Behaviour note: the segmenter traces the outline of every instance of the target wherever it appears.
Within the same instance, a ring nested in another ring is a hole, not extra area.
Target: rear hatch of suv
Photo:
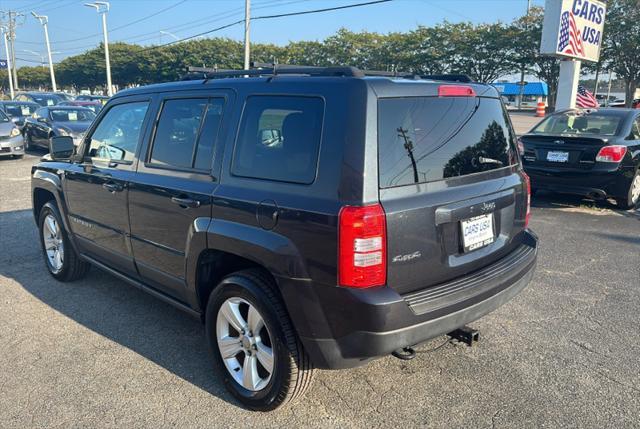
[[[521,243],[527,212],[527,195],[525,177],[520,169],[515,136],[509,118],[495,91],[478,85],[441,85],[434,83],[430,92],[436,95],[389,97],[378,98],[378,161],[379,199],[386,215],[387,241],[387,284],[398,292],[404,294],[434,286],[482,269],[515,251]]]

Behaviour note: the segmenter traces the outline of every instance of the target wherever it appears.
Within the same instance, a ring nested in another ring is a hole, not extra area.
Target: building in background
[[[521,108],[526,109],[535,109],[538,102],[544,102],[547,106],[548,90],[548,85],[544,82],[528,82],[524,85],[524,89],[522,92],[522,99]],[[499,92],[508,108],[516,109],[520,105],[519,100],[521,92],[521,87],[518,83],[502,82],[498,82],[493,85]]]

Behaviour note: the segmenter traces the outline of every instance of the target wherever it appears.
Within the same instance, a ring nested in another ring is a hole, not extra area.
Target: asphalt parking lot
[[[469,428],[490,427],[570,427],[619,428],[640,426],[640,331],[638,326],[640,302],[640,212],[617,212],[613,206],[564,196],[542,195],[534,200],[531,226],[540,238],[539,264],[532,284],[510,303],[471,326],[481,331],[481,342],[472,348],[446,343],[443,337],[421,346],[417,358],[407,363],[388,356],[358,370],[319,373],[309,394],[297,405],[268,414],[246,412],[227,394],[212,368],[205,346],[203,326],[191,317],[93,268],[85,280],[70,284],[57,283],[48,275],[41,258],[29,194],[30,167],[39,157],[30,155],[21,160],[0,160],[0,428],[50,427],[246,427],[250,426],[375,427],[381,426]]]

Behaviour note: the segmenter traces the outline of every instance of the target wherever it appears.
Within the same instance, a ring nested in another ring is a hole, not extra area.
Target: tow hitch
[[[416,357],[416,353],[414,349],[411,347],[403,347],[405,348],[398,349],[392,352],[392,355],[397,358],[401,360],[410,360]]]
[[[463,326],[447,334],[451,339],[465,344],[470,347],[475,343],[479,341],[479,331],[478,331],[467,326]]]

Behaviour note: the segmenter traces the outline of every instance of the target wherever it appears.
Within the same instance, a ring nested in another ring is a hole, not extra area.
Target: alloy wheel
[[[216,338],[220,354],[227,370],[236,382],[244,388],[250,391],[259,391],[266,387],[271,379],[274,369],[274,352],[272,348],[272,338],[266,323],[256,307],[243,298],[232,297],[225,300],[218,310],[216,322]]]
[[[53,272],[57,273],[61,271],[64,263],[64,243],[60,226],[54,215],[48,214],[45,218],[43,224],[43,241],[46,254],[49,264]]]
[[[640,199],[640,171],[635,177],[632,183],[631,188],[631,199],[633,204],[637,204]]]

